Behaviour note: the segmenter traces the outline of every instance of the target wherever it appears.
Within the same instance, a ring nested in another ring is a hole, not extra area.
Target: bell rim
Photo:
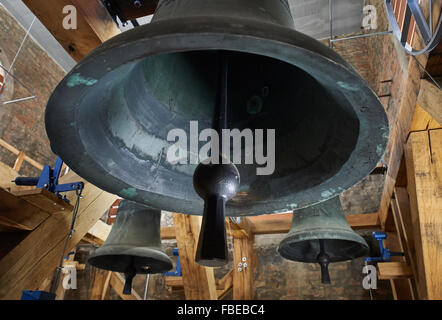
[[[169,256],[159,249],[155,249],[139,247],[135,247],[127,245],[116,245],[112,244],[107,246],[102,246],[89,256],[88,263],[98,268],[116,272],[125,272],[125,270],[116,268],[114,263],[111,262],[113,258],[132,257],[142,259],[154,259],[157,263],[157,267],[153,269],[137,269],[137,274],[152,274],[166,272],[173,268],[173,264]],[[146,254],[152,255],[146,258]]]
[[[76,173],[104,190],[149,206],[169,211],[176,211],[176,206],[164,204],[178,201],[182,204],[180,212],[195,215],[203,215],[203,202],[166,196],[152,191],[135,188],[134,195],[123,194],[122,190],[133,187],[107,171],[89,155],[85,153],[78,133],[73,125],[75,102],[63,98],[67,92],[81,97],[85,92],[87,85],[67,87],[68,79],[77,72],[84,77],[94,77],[89,68],[93,63],[94,69],[103,68],[107,64],[99,60],[112,50],[128,50],[130,46],[143,44],[144,52],[134,59],[133,52],[124,57],[124,63],[133,63],[150,55],[175,52],[198,50],[227,50],[253,53],[277,59],[299,67],[295,60],[291,62],[283,58],[278,50],[288,49],[306,57],[315,57],[334,70],[333,75],[339,74],[344,78],[349,77],[352,83],[357,82],[366,99],[370,100],[373,107],[363,111],[355,110],[359,120],[363,120],[355,150],[340,170],[339,183],[336,175],[318,185],[298,193],[296,198],[291,195],[274,200],[266,200],[245,211],[243,207],[226,206],[226,216],[255,215],[284,212],[309,206],[336,196],[360,181],[377,165],[387,147],[389,131],[387,116],[378,98],[353,68],[335,53],[315,40],[294,30],[270,24],[250,20],[246,21],[232,18],[212,17],[200,17],[196,18],[181,18],[159,21],[126,32],[111,39],[93,51],[74,68],[60,83],[49,100],[45,115],[47,135],[51,137],[51,147]],[[183,43],[195,37],[202,37],[214,41],[222,36],[223,42],[216,47],[212,45],[200,45],[191,47],[187,44],[179,48],[171,48],[171,42],[179,40]],[[76,148],[64,145],[59,134],[62,129],[78,143]],[[313,47],[322,49],[321,53],[310,51],[299,45],[312,40]],[[238,39],[255,44],[254,50],[250,51],[251,47],[243,44],[236,48],[228,46],[234,44],[238,45]],[[366,159],[352,159],[358,151],[371,151]],[[353,165],[362,162],[363,169],[359,175],[355,175],[352,169]],[[92,165],[85,169],[77,164],[87,162]],[[56,107],[62,103],[69,105],[61,110]],[[293,42],[293,38],[300,41],[296,46]],[[119,43],[120,39],[126,39],[127,43]],[[137,38],[138,34],[144,34],[144,38]],[[108,73],[102,69],[101,77]],[[361,139],[363,133],[367,139]],[[268,35],[275,35],[276,40]],[[156,45],[148,46],[149,42]],[[267,46],[262,46],[263,40]],[[374,118],[378,123],[373,123]]]
[[[337,262],[351,260],[364,256],[368,253],[369,247],[364,238],[358,234],[352,231],[344,230],[337,228],[325,228],[323,229],[317,229],[314,231],[307,231],[297,232],[293,234],[288,234],[280,243],[277,248],[277,252],[282,258],[293,261],[315,263],[317,262],[316,256],[310,258],[296,258],[292,251],[295,250],[293,244],[301,246],[308,242],[318,240],[334,240],[350,245],[356,245],[359,247],[353,250],[354,255],[346,259],[335,259],[330,256],[330,262]],[[333,234],[339,232],[339,235]]]

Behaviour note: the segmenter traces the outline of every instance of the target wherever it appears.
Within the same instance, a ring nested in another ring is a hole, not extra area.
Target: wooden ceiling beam
[[[27,6],[72,57],[78,62],[93,50],[105,41],[120,33],[121,32],[113,20],[100,0],[22,0]],[[65,29],[63,25],[63,21],[68,14],[63,13],[63,8],[69,5],[73,5],[76,9],[77,13],[77,29]]]

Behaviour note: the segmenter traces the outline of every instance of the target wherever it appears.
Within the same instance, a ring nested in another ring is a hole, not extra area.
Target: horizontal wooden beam
[[[410,267],[404,262],[381,262],[377,264],[378,272],[378,279],[381,280],[387,280],[396,279],[411,278],[413,275]]]
[[[286,214],[281,214],[249,217],[252,233],[256,235],[261,234],[269,234],[286,233],[290,230],[292,219],[292,213],[288,213]],[[362,214],[346,215],[346,218],[350,226],[354,229],[363,229],[380,228],[380,222],[379,217],[377,213],[370,213],[368,214]]]
[[[30,204],[24,200],[0,188],[0,231],[23,230],[29,231],[33,230],[50,216],[49,212],[44,211],[37,207]]]
[[[121,32],[118,28],[113,20],[100,0],[53,0],[49,1],[45,0],[22,0],[28,7],[51,33],[69,54],[78,62],[102,43]],[[76,9],[76,16],[77,24],[75,29],[65,29],[63,22],[68,13],[63,13],[63,9],[72,4]]]

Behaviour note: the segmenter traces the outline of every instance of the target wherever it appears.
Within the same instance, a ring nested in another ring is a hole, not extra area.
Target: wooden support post
[[[407,171],[408,191],[410,198],[411,218],[413,227],[416,253],[417,283],[421,299],[442,299],[442,275],[440,271],[442,263],[442,217],[441,213],[442,203],[442,129],[438,129],[420,132],[411,132],[406,147],[405,155]]]
[[[233,271],[233,300],[251,300],[254,296],[254,288],[253,284],[254,276],[254,270],[256,266],[256,257],[253,248],[254,240],[254,236],[253,235],[246,237],[234,238],[233,243],[234,248]],[[247,267],[244,267],[244,263],[246,263]]]
[[[89,300],[104,300],[108,297],[109,293],[109,284],[111,276],[111,271],[104,270],[97,268],[95,268],[95,270],[90,290],[90,293]]]
[[[217,294],[213,268],[203,267],[195,262],[195,256],[201,224],[201,217],[174,213],[173,216],[178,249],[180,256],[180,260],[182,271],[183,283],[186,299],[191,300],[201,299],[206,300],[217,300]]]
[[[54,0],[50,1],[44,0],[25,0],[23,1],[45,26],[64,48],[76,61],[80,61],[84,57],[103,42],[120,33],[120,31],[115,23],[100,0]],[[77,24],[76,29],[64,29],[63,22],[69,13],[63,13],[63,9],[70,5],[76,9],[76,16]]]

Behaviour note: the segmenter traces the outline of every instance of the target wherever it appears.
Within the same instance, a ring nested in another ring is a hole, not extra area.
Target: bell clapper
[[[133,257],[130,259],[132,260],[130,265],[125,273],[125,283],[123,291],[124,296],[125,295],[130,295],[132,290],[132,283],[133,279],[136,275],[136,269],[133,262]]]
[[[239,173],[235,165],[231,163],[224,164],[220,155],[219,164],[206,164],[200,163],[194,172],[193,181],[194,187],[199,196],[204,199],[204,210],[202,224],[196,254],[195,261],[202,265],[213,267],[221,266],[227,263],[227,252],[225,221],[225,204],[229,200],[236,194],[239,183]],[[220,139],[220,150],[222,150],[222,130],[227,127],[227,87],[228,65],[228,55],[222,52],[222,63],[215,114],[214,129],[217,129]]]
[[[330,278],[328,268],[329,262],[329,257],[325,251],[324,244],[324,239],[319,239],[320,251],[317,258],[319,265],[320,263],[321,271],[321,282],[324,283],[330,283]]]

